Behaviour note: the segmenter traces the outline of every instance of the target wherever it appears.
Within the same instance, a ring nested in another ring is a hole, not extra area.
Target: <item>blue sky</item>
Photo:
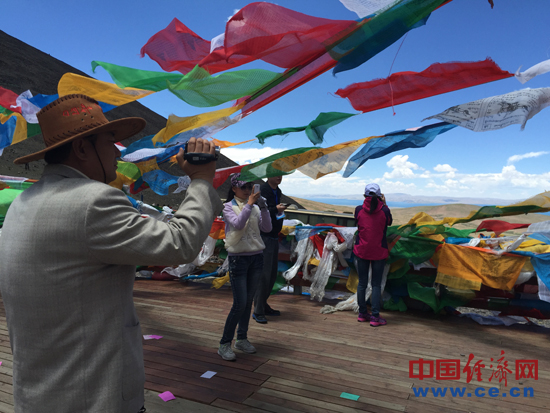
[[[248,139],[267,129],[306,125],[321,112],[336,111],[355,113],[349,102],[334,95],[335,91],[352,83],[387,77],[394,58],[393,72],[423,70],[434,62],[475,61],[490,57],[503,69],[514,73],[520,65],[525,69],[550,57],[550,30],[548,24],[550,0],[496,0],[494,9],[484,0],[455,0],[432,14],[425,26],[409,32],[402,44],[402,39],[358,68],[334,76],[328,72],[217,134],[215,138],[236,142]],[[517,125],[491,132],[476,133],[462,128],[456,128],[437,138],[427,148],[396,152],[380,159],[369,161],[350,178],[345,179],[339,174],[332,174],[315,181],[298,173],[285,177],[281,188],[286,194],[299,196],[359,194],[367,182],[379,182],[384,193],[403,192],[416,195],[440,195],[516,199],[525,198],[550,189],[550,149],[547,142],[550,128],[550,107],[529,120],[524,131]],[[235,0],[157,1],[126,0],[79,3],[53,0],[43,1],[19,0],[16,7],[3,7],[1,30],[101,80],[112,81],[101,67],[93,75],[90,62],[96,60],[147,70],[162,70],[149,57],[139,58],[140,49],[154,33],[165,28],[175,16],[206,40],[224,32],[225,22],[234,12],[249,3]],[[353,117],[330,130],[325,136],[324,146],[432,123],[421,119],[441,112],[451,106],[528,87],[535,88],[550,86],[550,73],[536,78],[523,85],[511,78],[394,107],[396,116],[390,108]],[[304,133],[295,133],[284,137],[269,138],[264,146],[252,143],[224,150],[224,154],[241,164],[254,161],[284,149],[311,145]],[[315,16],[336,19],[357,19],[356,15],[336,0],[278,0],[275,4]],[[166,90],[144,98],[140,102],[165,117],[172,113],[179,117],[205,112],[203,108],[192,108]],[[265,68],[276,71],[281,69],[254,61],[241,68]]]

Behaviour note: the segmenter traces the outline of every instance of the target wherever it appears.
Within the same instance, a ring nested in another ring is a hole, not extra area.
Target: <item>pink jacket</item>
[[[366,197],[362,206],[358,206],[355,212],[355,216],[358,226],[358,235],[353,252],[358,257],[367,260],[379,260],[386,259],[389,254],[386,236],[387,226],[392,224],[392,217],[389,209],[380,199],[377,207],[373,213],[370,213],[371,197]]]

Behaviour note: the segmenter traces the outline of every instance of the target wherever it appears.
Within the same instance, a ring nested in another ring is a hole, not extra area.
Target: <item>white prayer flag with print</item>
[[[542,110],[550,105],[550,88],[540,88],[536,89],[526,89],[502,95],[486,98],[452,107],[439,114],[425,119],[437,119],[460,126],[467,128],[475,132],[497,130],[513,124],[521,124],[521,129],[523,130],[527,121]]]

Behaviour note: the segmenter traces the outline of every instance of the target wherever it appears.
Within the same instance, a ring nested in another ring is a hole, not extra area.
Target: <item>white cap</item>
[[[364,195],[368,196],[371,195],[375,195],[379,197],[381,197],[381,193],[379,185],[375,183],[369,183],[371,184],[367,184],[365,187]]]

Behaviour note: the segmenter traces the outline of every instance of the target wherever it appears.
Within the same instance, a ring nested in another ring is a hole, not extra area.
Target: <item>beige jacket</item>
[[[13,377],[15,413],[55,413],[135,413],[142,407],[144,399],[144,372],[141,330],[134,306],[132,296],[136,265],[176,265],[191,262],[198,254],[222,205],[216,191],[205,180],[193,180],[174,218],[168,223],[141,217],[121,191],[89,179],[74,169],[61,165],[47,165],[41,180],[25,191],[13,202],[7,214],[0,238],[0,287],[5,307],[13,356]]]

